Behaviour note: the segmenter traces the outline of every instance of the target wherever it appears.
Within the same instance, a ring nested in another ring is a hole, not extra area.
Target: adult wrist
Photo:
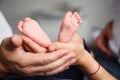
[[[80,65],[81,66],[86,64],[86,57],[87,57],[89,53],[84,49],[79,53],[81,55],[77,55],[77,61],[78,65]]]
[[[89,52],[88,52],[84,49],[82,52],[82,56],[79,56],[77,60],[78,62],[78,64],[81,70],[87,75],[89,74],[90,75],[97,73],[99,71],[100,67],[99,63],[91,56]]]

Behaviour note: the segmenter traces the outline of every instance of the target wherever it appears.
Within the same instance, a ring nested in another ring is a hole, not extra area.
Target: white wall
[[[83,7],[83,9],[80,13],[81,15],[85,15],[87,17],[83,18],[83,23],[79,30],[77,31],[88,41],[92,40],[91,39],[91,35],[89,34],[92,34],[91,29],[91,28],[95,26],[97,27],[101,27],[103,28],[106,23],[110,20],[112,19],[111,3],[110,1],[112,0],[0,0],[0,8],[3,12],[7,19],[13,29],[14,34],[15,33],[18,33],[16,28],[18,21],[23,19],[28,16],[32,17],[30,16],[32,15],[34,11],[46,10],[50,10],[49,11],[54,9],[63,1],[67,1],[71,3],[69,4],[75,5],[79,5]],[[42,27],[48,34],[52,39],[53,40],[54,40],[58,37],[57,36],[59,29],[59,27],[61,23],[62,17],[61,19],[55,20],[41,20],[39,21]]]

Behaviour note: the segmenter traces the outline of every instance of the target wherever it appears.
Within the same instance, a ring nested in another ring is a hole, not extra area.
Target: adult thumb
[[[21,36],[17,35],[13,35],[13,36],[5,38],[2,42],[1,45],[1,47],[8,50],[12,50],[21,46],[22,44],[22,40]]]
[[[48,48],[49,51],[52,51],[60,49],[69,49],[69,50],[73,49],[74,45],[70,44],[72,43],[67,43],[55,42],[56,43],[52,43]]]

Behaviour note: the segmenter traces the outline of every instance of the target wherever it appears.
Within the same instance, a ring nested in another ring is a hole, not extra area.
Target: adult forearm
[[[113,76],[106,71],[94,58],[85,50],[84,49],[83,53],[84,54],[78,57],[77,56],[78,64],[79,65],[81,70],[88,76],[90,80],[116,80]]]

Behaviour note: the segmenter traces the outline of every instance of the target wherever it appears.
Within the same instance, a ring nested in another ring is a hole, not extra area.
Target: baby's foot
[[[79,26],[82,22],[80,17],[78,13],[76,12],[75,11],[72,15],[72,12],[67,12],[67,13],[64,18],[62,22],[61,28],[59,33],[58,40],[58,41],[63,42],[69,42],[72,38],[74,34],[77,30]]]
[[[50,39],[49,38],[45,32],[41,29],[38,23],[34,20],[30,18],[25,18],[24,22],[22,21],[19,22],[18,26],[18,30],[25,35],[34,41],[41,46],[46,47],[48,47],[51,43]]]

